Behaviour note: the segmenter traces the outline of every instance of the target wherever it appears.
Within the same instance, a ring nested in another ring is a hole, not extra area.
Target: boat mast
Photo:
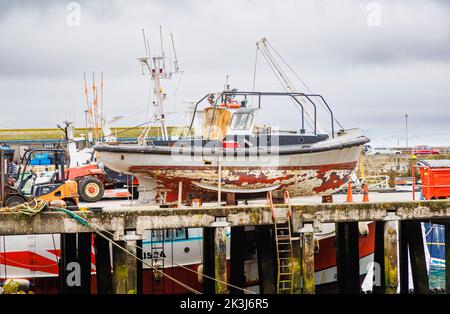
[[[162,79],[171,79],[173,74],[179,72],[178,61],[175,56],[175,72],[166,72],[165,55],[163,45],[162,29],[160,25],[161,56],[152,56],[150,52],[150,47],[147,39],[146,38],[145,31],[143,30],[144,43],[147,56],[143,58],[138,58],[144,69],[144,67],[148,69],[153,85],[153,92],[155,96],[154,106],[156,108],[153,121],[159,121],[162,134],[162,139],[167,140],[169,137],[167,127],[165,123],[165,119],[164,102],[166,98],[161,82]],[[138,143],[142,145],[146,145],[146,139],[150,130],[151,126],[148,124],[138,138]],[[174,51],[175,51],[172,33],[171,35],[171,39]]]
[[[266,60],[268,61],[269,65],[275,69],[277,75],[281,81],[285,83],[285,88],[289,91],[293,93],[297,93],[298,92],[289,78],[280,66],[273,56],[268,47],[268,43],[267,38],[263,37],[256,43],[257,47],[263,54]],[[302,103],[306,115],[314,124],[314,114],[308,109],[309,105],[304,99],[304,97],[295,97],[298,101]],[[323,134],[327,133],[320,125],[316,120],[317,131]]]

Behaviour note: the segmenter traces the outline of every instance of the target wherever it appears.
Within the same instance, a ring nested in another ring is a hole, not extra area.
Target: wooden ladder
[[[152,229],[151,232],[151,266],[155,269],[164,272],[165,268],[164,266],[165,256],[164,250],[165,246],[165,230],[161,229]],[[157,271],[153,270],[153,276],[151,284],[153,294],[163,294],[165,291],[165,277],[160,274]]]
[[[268,202],[271,207],[275,230],[276,251],[277,257],[277,293],[282,294],[289,294],[293,293],[294,284],[293,257],[293,252],[291,230],[291,210],[288,191],[284,191],[284,203],[288,205],[288,212],[281,214],[275,210],[273,202],[272,192],[270,191],[267,195]]]

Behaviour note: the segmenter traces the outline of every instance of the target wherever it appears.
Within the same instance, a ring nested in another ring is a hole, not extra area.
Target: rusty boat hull
[[[252,148],[232,149],[213,147],[201,147],[142,145],[98,145],[94,148],[105,165],[113,170],[138,177],[139,182],[140,200],[146,202],[168,202],[176,200],[181,181],[183,199],[202,198],[203,200],[216,199],[219,190],[224,193],[235,193],[242,196],[253,196],[277,189],[289,191],[291,196],[330,195],[347,183],[358,162],[362,145],[370,140],[354,130],[338,137],[309,145],[295,145],[273,146],[268,149]]]

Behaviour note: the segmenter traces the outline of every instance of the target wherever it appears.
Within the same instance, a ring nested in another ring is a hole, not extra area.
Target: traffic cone
[[[352,191],[351,183],[349,180],[348,182],[347,195],[346,202],[349,203],[353,202]]]
[[[365,182],[363,185],[363,198],[362,202],[369,202],[368,187],[368,186]]]

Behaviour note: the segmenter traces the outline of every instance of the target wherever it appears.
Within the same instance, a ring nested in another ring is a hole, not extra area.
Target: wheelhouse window
[[[241,113],[237,112],[233,114],[231,125],[231,129],[236,130],[247,130],[251,127],[253,119],[253,114],[251,113]]]
[[[188,238],[188,233],[187,228],[177,228],[175,229],[167,229],[166,232],[166,241],[175,240],[183,240]]]

